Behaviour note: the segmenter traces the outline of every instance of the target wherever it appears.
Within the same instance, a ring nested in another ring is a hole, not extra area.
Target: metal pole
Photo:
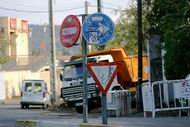
[[[99,13],[103,11],[102,10],[101,0],[97,0],[97,10]],[[100,50],[104,50],[105,46],[106,45],[101,45],[103,46],[97,46],[97,49]]]
[[[85,1],[85,14],[88,14],[88,1]]]
[[[142,85],[141,87],[142,81],[142,44],[143,40],[142,31],[142,0],[137,0],[137,5],[138,21],[138,80],[137,91],[138,89],[137,94],[137,107],[139,111],[142,111],[142,93],[141,89]]]
[[[88,15],[88,1],[85,1],[85,14]],[[88,45],[88,51],[89,53],[92,52],[92,45]]]
[[[97,10],[98,12],[102,12],[101,7],[101,0],[97,0]]]
[[[151,87],[151,68],[150,55],[150,47],[149,43],[151,42],[147,41],[147,50],[148,64],[148,79],[150,89]]]
[[[53,18],[53,0],[49,0],[49,21],[50,37],[50,82],[52,94],[51,98],[51,102],[54,107],[54,104],[56,100],[56,93],[55,89],[56,81],[56,74],[55,59],[56,61],[55,52],[55,32]]]
[[[87,119],[88,115],[88,105],[87,90],[87,70],[86,66],[87,62],[87,43],[83,36],[82,37],[82,48],[83,64],[83,122],[86,123],[89,121]],[[82,15],[82,23],[85,19],[85,16],[87,15]]]
[[[164,48],[164,44],[162,44],[161,57],[162,55],[162,74],[163,78],[162,76],[164,82],[165,80],[166,82],[165,69],[164,62],[165,64],[164,56],[166,53],[166,52]]]
[[[108,123],[107,118],[107,101],[106,94],[104,93],[102,93],[102,124],[107,124]]]

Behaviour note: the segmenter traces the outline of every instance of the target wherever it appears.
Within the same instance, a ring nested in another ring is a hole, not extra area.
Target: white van
[[[49,95],[46,82],[43,80],[25,80],[22,82],[21,95],[21,99],[20,103],[21,105],[21,109],[28,108],[29,108],[29,105],[41,105],[43,108],[44,109],[48,107],[50,103],[50,95]]]

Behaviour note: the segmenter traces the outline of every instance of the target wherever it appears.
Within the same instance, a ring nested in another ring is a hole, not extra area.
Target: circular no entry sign
[[[81,27],[79,19],[75,16],[74,15],[70,15],[66,17],[63,21],[61,25],[60,34],[60,39],[63,46],[68,48],[74,45],[77,41],[80,35]]]

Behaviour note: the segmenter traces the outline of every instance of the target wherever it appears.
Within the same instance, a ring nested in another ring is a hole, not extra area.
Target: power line
[[[123,10],[114,8],[102,6],[102,8],[110,10],[118,11],[125,12],[127,10]],[[96,7],[97,9],[97,6],[95,5],[88,5],[91,7]]]
[[[113,6],[118,6],[116,7],[121,6],[123,5],[118,5],[111,3],[107,2],[103,2],[103,4],[105,4]]]
[[[43,11],[39,10],[35,11],[27,10],[16,9],[10,8],[0,7],[1,10],[13,11],[17,12],[28,13],[48,13],[48,11]],[[73,8],[62,10],[54,10],[54,12],[63,12],[73,10],[75,10],[80,9],[85,7],[81,6],[79,7]]]
[[[73,8],[62,10],[54,10],[54,12],[63,12],[72,10],[76,10],[79,9],[84,8],[84,6],[80,6],[80,7]]]
[[[104,5],[105,4],[118,7],[121,6],[123,5],[119,5],[115,3],[105,2],[103,1],[105,0],[102,0],[102,4]],[[95,0],[90,0],[93,1]]]
[[[7,5],[14,4],[14,6],[17,5],[17,6],[21,6],[24,7],[22,6],[27,7],[39,9],[39,7],[34,6],[30,6],[31,4],[30,5],[26,4],[22,4],[17,2],[3,1],[1,0],[0,2],[4,4],[9,4]]]

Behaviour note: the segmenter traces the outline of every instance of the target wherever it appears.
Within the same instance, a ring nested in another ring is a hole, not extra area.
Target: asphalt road
[[[0,104],[0,127],[15,127],[15,124],[16,120],[38,120],[55,121],[61,121],[65,119],[69,119],[75,117],[81,118],[81,114],[78,114],[72,111],[70,112],[53,112],[45,110],[44,110],[40,107],[36,106],[31,107],[28,109],[20,109],[20,105],[18,104]]]
[[[72,122],[78,123],[82,123],[83,119],[82,115],[72,111],[58,112],[53,112],[41,109],[41,107],[33,107],[29,109],[20,110],[20,105],[18,104],[0,104],[0,127],[15,127],[15,121],[20,119],[25,120],[35,120],[50,121],[57,122],[55,121],[74,123]],[[189,127],[190,125],[190,117],[174,117],[152,118],[144,118],[140,116],[136,115],[128,117],[119,117],[117,118],[113,117],[109,117],[108,120],[108,124],[112,125],[116,125],[124,127]],[[91,123],[95,123],[99,124],[102,122],[101,113],[90,113],[88,117],[88,122]]]

